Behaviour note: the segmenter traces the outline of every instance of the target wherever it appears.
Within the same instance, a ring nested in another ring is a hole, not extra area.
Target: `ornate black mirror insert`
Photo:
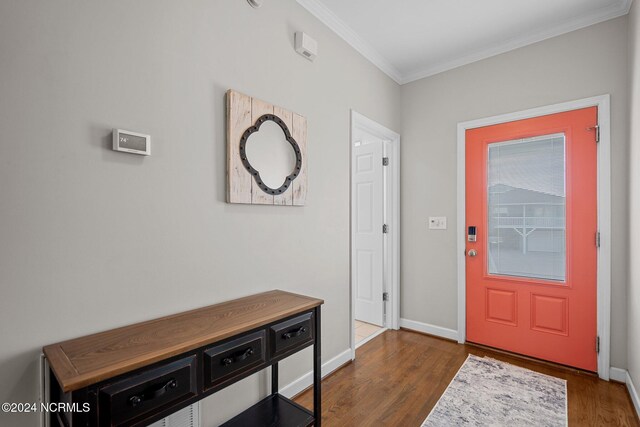
[[[265,114],[258,118],[253,126],[249,127],[243,134],[240,141],[239,153],[243,164],[246,169],[254,178],[259,187],[267,194],[276,195],[284,193],[288,188],[296,177],[300,174],[302,163],[302,156],[301,151],[296,141],[291,135],[290,131],[285,123],[278,116],[271,114]],[[246,144],[250,136],[254,133],[259,131],[262,124],[267,121],[271,121],[277,124],[281,129],[292,148],[296,157],[295,166],[292,172],[284,179],[284,183],[277,189],[271,188],[264,183],[260,175],[260,172],[253,167],[248,159],[246,148]]]

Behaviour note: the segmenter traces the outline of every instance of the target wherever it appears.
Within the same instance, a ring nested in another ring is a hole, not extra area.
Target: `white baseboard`
[[[628,390],[637,413],[640,418],[640,396],[628,372],[626,374],[626,382]]]
[[[313,371],[310,371],[284,387],[280,388],[279,393],[288,398],[290,398],[298,394],[313,384]],[[347,349],[322,365],[321,370],[321,374],[323,378],[325,377],[343,365],[351,360],[352,351],[351,349]]]
[[[458,340],[458,331],[456,330],[446,328],[411,320],[400,318],[400,327],[444,338],[456,341]]]
[[[624,369],[614,367],[610,367],[610,371],[609,374],[610,380],[618,381],[619,382],[626,383],[627,381],[627,371]]]
[[[636,411],[640,418],[640,398],[637,390],[627,370],[614,367],[610,367],[610,379],[620,382],[625,383]]]

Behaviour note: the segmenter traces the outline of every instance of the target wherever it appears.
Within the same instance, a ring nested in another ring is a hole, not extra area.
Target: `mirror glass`
[[[273,189],[278,189],[285,181],[286,177],[292,173],[296,166],[296,158],[294,149],[287,140],[283,131],[278,124],[270,120],[266,120],[260,127],[259,131],[252,133],[247,140],[245,150],[247,158],[252,167],[258,171],[264,184]]]

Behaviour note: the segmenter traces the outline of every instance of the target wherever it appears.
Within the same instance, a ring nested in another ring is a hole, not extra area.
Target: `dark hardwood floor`
[[[356,360],[337,371],[323,381],[323,403],[322,414],[324,426],[420,426],[440,397],[468,355],[488,356],[542,373],[566,379],[568,386],[569,426],[640,426],[625,385],[618,383],[599,380],[595,375],[580,371],[525,359],[470,345],[462,345],[449,341],[409,331],[401,330],[386,332],[358,349]],[[294,400],[311,409],[313,397],[312,391],[306,391]]]

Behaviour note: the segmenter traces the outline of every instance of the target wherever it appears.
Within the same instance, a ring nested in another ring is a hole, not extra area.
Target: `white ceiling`
[[[627,14],[633,0],[296,0],[398,83],[402,84],[578,29]]]

